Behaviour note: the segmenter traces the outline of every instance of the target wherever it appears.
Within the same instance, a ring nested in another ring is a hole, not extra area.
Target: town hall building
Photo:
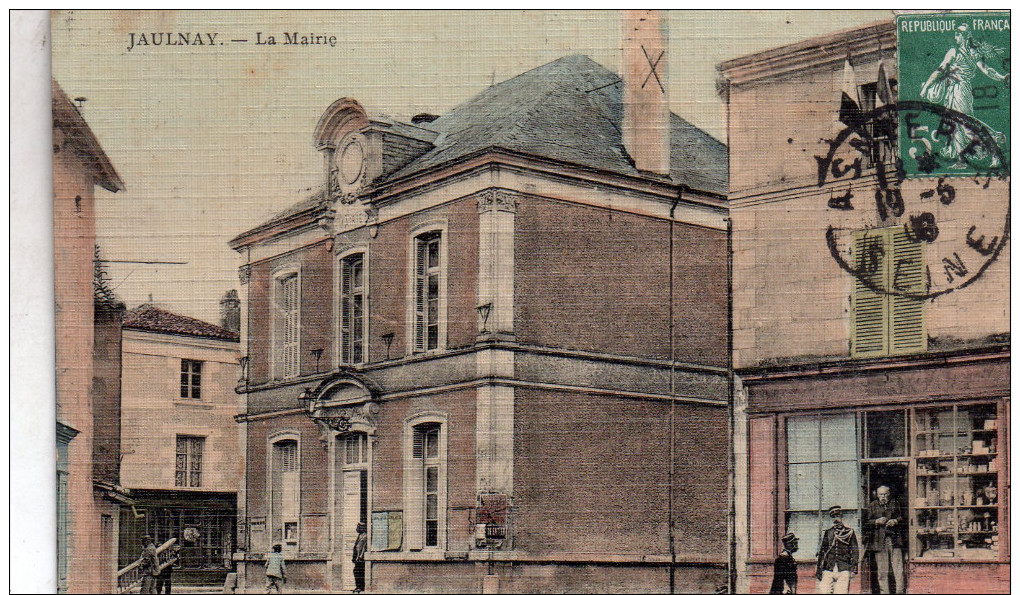
[[[242,438],[246,469],[238,497],[238,577],[241,588],[262,588],[265,553],[281,544],[291,589],[354,589],[352,553],[358,523],[368,527],[367,578],[369,590],[389,592],[564,592],[598,588],[618,592],[713,591],[728,584],[729,412],[726,207],[728,155],[726,146],[668,110],[663,26],[652,11],[626,17],[622,78],[583,55],[568,56],[492,86],[441,116],[422,114],[405,123],[375,114],[351,97],[336,100],[308,132],[323,156],[323,184],[317,192],[229,242],[242,261]]]

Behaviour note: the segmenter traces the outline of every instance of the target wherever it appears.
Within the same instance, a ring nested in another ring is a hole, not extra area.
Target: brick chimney
[[[670,168],[670,117],[667,81],[667,54],[668,30],[666,18],[658,10],[624,10],[622,18],[622,76],[624,84],[623,99],[623,145],[639,171],[668,175]]]
[[[230,331],[239,332],[240,328],[240,301],[237,290],[231,289],[225,293],[224,297],[220,301],[220,326]]]

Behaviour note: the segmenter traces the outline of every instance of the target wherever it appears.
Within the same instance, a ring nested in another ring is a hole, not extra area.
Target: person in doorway
[[[891,488],[883,485],[876,490],[876,499],[871,502],[865,512],[864,525],[866,550],[874,553],[875,567],[878,578],[880,593],[904,592],[903,535],[904,517],[899,503],[891,498]],[[889,576],[892,572],[895,583],[895,591],[890,589]]]
[[[774,578],[771,586],[770,593],[777,594],[789,593],[796,594],[798,577],[796,563],[792,555],[798,550],[798,538],[792,533],[788,533],[782,538],[783,550],[776,559],[774,565]]]
[[[172,591],[172,577],[174,566],[179,563],[181,555],[181,547],[176,543],[170,547],[169,556],[165,568],[157,575],[155,585],[155,593],[159,594],[163,593],[170,595]]]
[[[265,567],[267,589],[267,593],[282,593],[282,588],[286,581],[286,568],[281,544],[274,544],[272,547],[272,552],[267,555]]]
[[[365,554],[367,547],[367,542],[366,525],[359,522],[356,528],[357,533],[357,537],[353,547],[352,558],[354,567],[353,571],[355,583],[355,593],[360,593],[365,591]]]
[[[828,510],[833,525],[823,533],[817,560],[816,577],[819,582],[817,593],[849,593],[849,586],[852,575],[856,575],[858,571],[859,551],[858,539],[854,530],[843,523],[841,506],[832,506]]]
[[[142,577],[142,581],[140,593],[145,594],[152,594],[156,593],[155,586],[156,578],[159,571],[159,563],[153,537],[145,534],[142,538],[142,543],[143,547],[140,558],[140,565],[139,569]]]

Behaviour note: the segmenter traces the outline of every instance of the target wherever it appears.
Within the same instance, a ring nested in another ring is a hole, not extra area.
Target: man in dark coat
[[[774,565],[774,577],[770,591],[771,594],[797,593],[797,567],[793,555],[798,549],[798,538],[792,533],[787,533],[782,539],[784,549],[776,559]]]
[[[818,554],[816,577],[819,581],[817,593],[848,593],[851,576],[858,573],[859,547],[857,536],[853,529],[843,524],[842,517],[842,510],[840,506],[833,506],[828,509],[833,525],[824,532]]]
[[[891,498],[891,489],[886,486],[880,486],[876,492],[877,499],[871,502],[865,512],[864,526],[866,550],[874,553],[876,571],[881,593],[890,593],[889,575],[891,569],[895,582],[896,592],[903,592],[904,583],[903,548],[904,539],[902,531],[904,524],[904,517],[899,503]]]
[[[155,584],[159,569],[159,565],[157,553],[153,538],[149,535],[142,536],[143,549],[140,558],[140,565],[139,570],[142,576],[142,581],[140,593],[145,594],[151,594],[156,593],[155,588]]]
[[[367,547],[367,540],[366,527],[364,523],[359,523],[356,528],[357,536],[353,549],[352,555],[352,559],[354,566],[353,570],[355,582],[355,593],[360,593],[365,591],[365,554]]]

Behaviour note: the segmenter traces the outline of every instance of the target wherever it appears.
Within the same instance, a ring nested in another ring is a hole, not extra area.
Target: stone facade
[[[925,442],[936,417],[976,440],[950,453],[962,462],[944,473],[957,474],[961,485],[991,486],[1008,495],[1005,454],[1009,431],[1009,245],[1004,247],[971,285],[945,290],[955,274],[943,258],[978,256],[960,240],[969,234],[1001,237],[1008,199],[1009,179],[909,179],[896,186],[908,204],[904,212],[883,212],[879,158],[837,148],[845,163],[863,156],[861,175],[828,168],[829,141],[847,126],[837,120],[848,58],[863,98],[873,101],[880,64],[894,82],[897,76],[894,27],[890,21],[813,39],[721,63],[731,142],[730,185],[733,255],[733,354],[735,371],[737,564],[739,592],[766,592],[771,584],[771,566],[785,531],[800,531],[801,583],[813,582],[815,546],[827,521],[820,514],[830,504],[841,504],[859,531],[869,530],[862,515],[879,485],[889,486],[910,517],[904,532],[908,592],[953,592],[971,580],[967,588],[990,592],[1008,592],[1008,546],[1008,508],[944,502],[960,516],[960,526],[943,521],[925,499],[935,483],[925,478],[933,451],[947,448]],[[921,339],[913,349],[862,356],[856,353],[857,296],[868,295],[852,272],[864,270],[834,238],[889,229],[910,231],[928,190],[942,192],[943,184],[953,185],[953,198],[934,207],[940,235],[920,244],[919,255],[930,272],[926,288],[929,298],[909,301]],[[807,488],[811,463],[835,447],[824,429],[820,430],[821,455],[804,445],[799,429],[818,424],[841,431],[847,452],[838,456],[842,478],[820,476]],[[868,555],[851,588],[869,593],[878,576]],[[990,513],[984,524],[969,521],[974,511]],[[806,504],[807,495],[821,500]]]

